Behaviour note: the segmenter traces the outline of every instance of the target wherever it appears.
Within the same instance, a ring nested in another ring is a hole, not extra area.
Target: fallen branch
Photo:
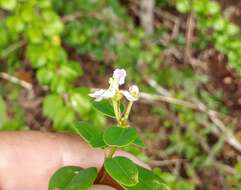
[[[154,12],[155,0],[141,0],[140,5],[140,10],[139,15],[142,27],[143,27],[146,34],[152,34],[154,30]]]
[[[147,163],[150,164],[152,166],[156,167],[160,167],[172,165],[177,165],[175,164],[180,163],[186,160],[180,159],[171,159],[167,160],[153,160]]]
[[[18,42],[11,45],[5,50],[2,52],[1,57],[1,58],[5,58],[10,54],[16,50],[22,47],[26,44],[26,41],[24,40],[20,41],[18,41]]]
[[[0,78],[1,78],[8,81],[12,83],[14,83],[21,86],[29,91],[33,91],[33,87],[32,84],[22,80],[16,77],[12,76],[7,73],[3,72],[0,72]]]
[[[188,19],[187,23],[186,32],[186,44],[185,51],[184,62],[186,63],[190,63],[192,65],[193,62],[191,61],[192,55],[192,48],[193,36],[195,27],[195,23],[193,15],[193,13],[191,12]]]
[[[191,102],[177,99],[169,95],[154,95],[147,93],[141,93],[141,97],[144,102],[152,103],[153,104],[157,102],[155,101],[160,101],[168,103],[183,106],[192,109],[202,112],[207,113],[209,117],[209,119],[218,127],[212,131],[217,136],[224,135],[225,142],[241,153],[241,144],[236,138],[230,130],[228,130],[221,120],[220,120],[217,112],[213,110],[208,109],[208,107],[204,104],[201,102]]]

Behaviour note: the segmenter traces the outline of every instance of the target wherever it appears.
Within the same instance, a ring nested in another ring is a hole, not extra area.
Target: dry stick
[[[236,149],[241,152],[241,144],[225,126],[222,122],[218,117],[216,112],[212,110],[209,110],[202,102],[198,102],[194,103],[177,99],[172,97],[171,96],[168,90],[158,85],[157,81],[150,79],[146,79],[147,83],[152,87],[157,90],[157,92],[162,95],[159,95],[159,96],[146,93],[141,93],[141,97],[148,101],[152,102],[156,100],[163,101],[169,103],[171,103],[183,106],[203,112],[207,112],[209,117],[214,124],[220,129],[218,130],[214,130],[214,133],[219,136],[221,132],[224,137],[225,137],[225,141]],[[195,27],[195,21],[194,23],[193,13],[191,13],[188,20],[186,37],[187,43],[185,51],[185,61],[189,61],[191,65],[198,65],[199,62],[192,58],[192,53],[191,48],[192,44],[192,40]],[[173,36],[178,32],[178,31],[180,23],[180,20],[176,17],[172,15],[167,12],[161,11],[162,12],[154,10],[156,14],[170,20],[175,23],[176,28],[174,29],[172,37]],[[229,166],[224,166],[226,171],[227,169],[230,173],[234,173],[232,168],[227,167]],[[159,165],[172,163],[172,161],[168,160],[167,159],[166,163],[160,161]],[[142,25],[144,29],[146,28],[147,24],[145,25],[142,21]],[[142,5],[144,5],[146,0],[142,0]],[[153,28],[153,24],[151,27]],[[145,32],[148,33],[148,31]]]
[[[217,126],[219,130],[214,130],[214,132],[218,137],[222,132],[225,136],[225,141],[230,145],[240,152],[241,152],[241,144],[235,137],[226,127],[223,123],[218,117],[218,113],[213,110],[208,109],[206,105],[201,102],[194,102],[196,103],[181,100],[171,97],[164,88],[160,86],[153,80],[148,80],[147,82],[151,85],[149,86],[155,87],[162,96],[160,95],[153,95],[145,93],[141,93],[141,97],[146,99],[163,101],[169,103],[171,103],[183,106],[203,112],[207,112],[208,115],[211,121]],[[195,63],[192,58],[192,53],[191,49],[195,24],[193,16],[193,13],[191,13],[188,20],[187,25],[186,41],[187,43],[185,51],[185,60],[189,62],[192,66]]]
[[[32,84],[22,80],[16,77],[12,76],[7,73],[3,72],[0,72],[0,78],[4,79],[13,83],[17,84],[21,86],[29,91],[33,91],[33,87]]]
[[[155,95],[143,92],[141,94],[141,99],[142,97],[145,102],[154,103],[156,101],[160,101],[168,103],[170,103],[174,104],[179,105],[190,108],[191,109],[200,110],[200,107],[199,107],[195,104],[191,102],[181,100],[174,98],[170,96],[162,95]]]
[[[176,165],[179,161],[179,163],[185,161],[184,159],[172,159],[168,160],[154,160],[148,163],[149,164],[156,167],[160,167],[172,165]]]
[[[155,15],[159,17],[160,18],[162,18],[171,22],[175,25],[177,25],[176,28],[177,26],[180,27],[182,29],[186,29],[185,25],[182,25],[181,23],[181,19],[178,17],[174,15],[169,12],[162,9],[156,8],[155,11]],[[178,34],[177,32],[180,30],[176,31],[176,34]],[[175,26],[174,27],[174,32],[175,30]]]
[[[82,15],[78,10],[78,12],[74,12],[73,14],[66,15],[61,18],[62,21],[64,22],[68,22],[73,21],[83,16]]]
[[[142,27],[143,27],[146,34],[148,35],[153,33],[154,29],[154,12],[155,0],[141,0],[140,5],[140,11],[139,15]]]
[[[199,102],[197,102],[199,110],[204,112],[205,111],[206,111],[209,117],[214,124],[218,127],[220,131],[215,131],[216,136],[217,135],[220,135],[220,132],[224,133],[226,141],[233,147],[241,152],[241,144],[234,136],[225,126],[222,121],[218,118],[218,116],[216,112],[212,110],[209,110],[203,103]],[[191,11],[187,24],[186,43],[185,56],[185,62],[190,62],[191,65],[194,65],[195,62],[192,59],[192,53],[191,49],[193,37],[194,30],[195,28],[195,24],[193,16],[193,14]]]
[[[79,19],[83,17],[89,17],[98,19],[102,20],[100,19],[104,19],[103,15],[102,15],[98,13],[92,13],[92,12],[84,14],[79,11],[77,11],[71,14],[65,15],[62,17],[61,18],[62,22],[66,23],[67,22],[71,22]]]
[[[190,62],[191,66],[193,62],[191,61],[192,55],[192,47],[193,35],[195,27],[194,16],[193,18],[193,13],[191,12],[188,18],[186,30],[187,30],[186,33],[186,44],[185,51],[184,62],[186,63]]]
[[[226,127],[223,123],[218,117],[218,113],[216,111],[208,109],[202,102],[197,102],[195,103],[177,99],[170,96],[160,95],[154,95],[147,93],[141,93],[141,98],[145,101],[150,103],[154,103],[156,101],[160,101],[178,105],[186,107],[192,109],[202,112],[207,113],[210,119],[218,128],[219,129],[213,130],[213,131],[215,135],[219,136],[223,134],[226,142],[231,146],[237,150],[241,153],[241,144],[235,137]]]
[[[11,45],[4,51],[3,52],[1,55],[1,58],[6,58],[9,54],[25,45],[26,43],[26,41],[24,40],[22,40],[16,43]]]

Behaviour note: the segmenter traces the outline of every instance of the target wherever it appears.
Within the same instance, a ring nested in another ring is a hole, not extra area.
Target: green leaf
[[[92,105],[88,97],[80,93],[72,93],[70,96],[70,101],[72,108],[76,111],[81,114],[87,113],[91,110],[92,106],[91,108]]]
[[[45,67],[41,67],[43,68],[38,69],[37,74],[37,78],[40,83],[40,84],[44,85],[48,85],[51,81],[53,78],[55,74],[54,70],[50,70],[52,69]]]
[[[108,129],[106,129],[108,130],[104,133],[103,138],[106,144],[110,145],[111,146],[115,146],[122,147],[127,145],[133,142],[137,137],[137,133],[135,128],[126,128],[116,127],[112,127]]]
[[[60,94],[66,92],[68,84],[66,80],[63,78],[61,78],[57,75],[55,75],[55,76],[51,82],[51,90],[53,90],[55,92]]]
[[[142,147],[145,147],[145,145],[141,138],[139,137],[137,137],[133,142],[134,145]]]
[[[60,66],[59,71],[58,69],[58,73],[66,79],[70,81],[75,79],[81,75],[83,73],[80,67],[80,65],[75,62],[71,61],[71,62],[66,63]]]
[[[105,115],[110,117],[115,118],[115,114],[113,108],[113,107],[109,101],[107,100],[103,100],[99,102],[94,102],[93,104],[96,109],[101,112]],[[124,107],[121,103],[121,105],[120,108],[122,113],[124,111]]]
[[[130,186],[125,186],[125,189],[130,190],[144,190],[142,189],[149,190],[170,190],[163,180],[158,176],[151,171],[144,168],[140,166],[136,166],[138,167],[139,177],[139,183],[134,186],[128,187]]]
[[[42,66],[47,64],[48,62],[47,55],[48,57],[49,51],[46,50],[49,48],[46,44],[36,44],[38,45],[31,43],[27,45],[26,56],[31,62],[32,66],[35,68],[42,67]]]
[[[54,123],[54,127],[58,130],[59,130],[63,131],[69,128],[71,124],[75,121],[75,113],[72,108],[65,106],[63,107],[58,110],[57,111],[54,116],[53,121]]]
[[[212,15],[219,14],[220,10],[220,6],[218,2],[212,1],[208,1],[206,5],[207,9],[206,10],[208,13]]]
[[[189,0],[178,0],[176,4],[176,6],[177,10],[181,12],[182,13],[186,13],[190,11],[191,9],[191,4]]]
[[[232,23],[229,23],[228,25],[227,23],[226,34],[231,35],[235,35],[239,34],[240,30],[239,32],[239,27]]]
[[[63,99],[58,95],[49,95],[45,97],[43,103],[43,114],[48,117],[52,119],[53,119],[57,112],[62,108],[63,108],[64,104]]]
[[[128,158],[122,157],[116,157],[112,158],[109,158],[105,160],[104,165],[105,169],[110,176],[119,183],[126,186],[133,186],[137,184],[138,182],[138,169],[136,165],[130,160]]]
[[[0,95],[0,129],[6,121],[7,120],[6,107],[5,103],[2,97]]]
[[[95,168],[90,168],[83,170],[78,173],[78,175],[77,175],[73,178],[69,184],[64,190],[87,190],[93,185],[95,180],[97,176],[97,169]]]
[[[102,148],[106,146],[105,142],[103,140],[102,135],[103,137],[103,132],[97,127],[88,123],[84,122],[79,122],[78,124],[74,126],[75,131],[89,144],[94,148]]]
[[[61,189],[62,189],[68,185],[68,184],[73,178],[75,176],[82,170],[82,168],[74,166],[65,166],[67,167],[63,167],[56,171],[52,177],[51,178],[49,184],[49,190],[55,190],[56,188]]]
[[[0,3],[0,7],[2,7],[4,9],[9,10],[13,10],[15,8],[17,3],[16,0],[1,0]]]
[[[49,10],[47,10],[43,12],[43,16],[42,19],[45,20],[45,26],[43,30],[43,32],[46,36],[51,37],[55,35],[60,34],[63,30],[64,27],[63,24],[56,13],[48,9]]]
[[[89,189],[94,182],[97,175],[97,172],[96,168],[89,168],[84,170],[79,167],[73,166],[65,166],[67,167],[63,167],[56,171],[50,180],[48,190],[57,190],[55,189],[62,190],[85,190]]]

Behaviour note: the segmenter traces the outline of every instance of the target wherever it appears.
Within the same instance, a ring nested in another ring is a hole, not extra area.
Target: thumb
[[[92,186],[93,187],[89,190],[117,190],[115,188],[104,185],[96,185]]]

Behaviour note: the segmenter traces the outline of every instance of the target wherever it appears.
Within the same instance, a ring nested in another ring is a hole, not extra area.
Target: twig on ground
[[[22,80],[16,77],[12,76],[7,73],[3,72],[0,72],[0,78],[5,79],[3,80],[11,81],[9,82],[14,83],[21,86],[29,91],[33,91],[33,87],[32,84]]]
[[[180,19],[177,18],[175,21],[172,33],[171,38],[173,39],[177,38],[178,34],[179,34],[180,26],[181,24]]]
[[[60,19],[65,23],[68,22],[70,22],[80,19],[82,17],[88,17],[95,18],[100,20],[104,20],[105,19],[104,15],[101,15],[101,14],[97,12],[93,12],[87,13],[84,14],[79,11],[77,11],[71,14],[65,15]]]
[[[195,27],[195,23],[193,15],[193,13],[191,12],[188,19],[187,23],[186,32],[186,43],[185,52],[184,61],[185,63],[189,63],[192,64],[193,62],[191,61],[192,55],[192,48],[193,36]]]
[[[218,168],[229,174],[234,175],[238,175],[238,174],[235,170],[235,169],[230,166],[226,164],[224,164],[220,162],[216,161],[215,163],[214,161],[214,165]]]
[[[186,101],[177,99],[172,97],[168,95],[169,96],[163,95],[155,95],[143,92],[141,94],[141,98],[146,102],[153,103],[157,101],[161,101],[164,102],[178,105],[186,107],[192,109],[197,110],[204,111],[205,108],[201,107],[200,106],[195,104],[191,102]]]
[[[82,18],[82,14],[78,11],[79,12],[75,12],[72,14],[66,15],[61,18],[63,22],[70,22],[80,18],[81,16]]]
[[[167,160],[153,160],[147,164],[151,164],[149,165],[156,167],[160,167],[172,165],[176,165],[179,161],[179,163],[184,161],[186,160],[180,159],[169,159]]]
[[[24,40],[20,40],[22,41],[19,41],[11,45],[5,50],[2,52],[1,57],[2,58],[4,59],[5,58],[10,54],[16,50],[22,47],[26,44],[26,41]]]
[[[204,104],[201,102],[195,102],[195,103],[187,101],[177,99],[171,96],[163,95],[154,95],[146,93],[141,93],[141,97],[145,102],[154,103],[157,101],[160,101],[178,105],[186,107],[192,109],[202,112],[207,113],[210,119],[210,120],[218,127],[214,129],[213,132],[215,135],[219,136],[223,134],[226,142],[227,143],[234,148],[240,152],[241,152],[241,144],[231,132],[232,131],[229,131],[220,119],[219,120],[218,114],[216,111],[208,109],[208,107]]]
[[[158,85],[158,84],[155,80],[151,79],[147,79],[147,83],[154,89],[156,89],[156,91],[160,94],[165,96],[169,96],[170,95],[169,91],[164,88],[163,87]]]
[[[142,27],[144,28],[146,34],[152,34],[154,30],[154,12],[155,0],[141,0],[140,5],[140,11],[139,15]]]

